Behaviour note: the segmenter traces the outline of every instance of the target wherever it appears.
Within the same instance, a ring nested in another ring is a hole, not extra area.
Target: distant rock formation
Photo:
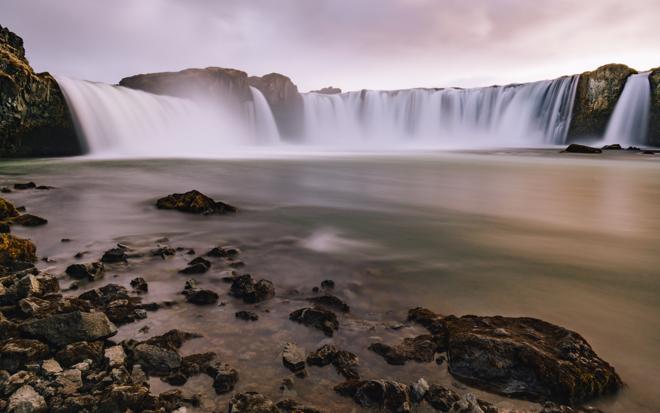
[[[271,73],[260,77],[254,76],[248,78],[250,85],[258,89],[264,95],[270,106],[277,123],[280,133],[283,136],[296,138],[301,135],[303,123],[303,105],[302,98],[296,85],[287,76],[277,73]]]
[[[316,90],[311,91],[311,93],[328,94],[328,95],[335,94],[341,94],[342,92],[341,88],[336,88],[332,86],[331,86]]]
[[[649,77],[651,88],[651,112],[649,130],[649,143],[654,146],[660,146],[660,67],[653,69]]]
[[[121,80],[118,85],[152,93],[177,97],[199,99],[213,99],[218,96],[232,96],[242,102],[252,100],[249,88],[248,77],[246,73],[235,69],[215,67],[209,67],[201,69],[188,69],[177,72],[166,72],[134,75]]]
[[[0,25],[0,157],[45,156],[59,156],[76,155],[82,153],[82,147],[76,135],[72,119],[63,95],[57,83],[49,73],[36,74],[30,66],[26,57],[22,38]]]
[[[589,136],[602,136],[605,132],[608,121],[622,92],[627,78],[631,75],[637,73],[634,69],[622,64],[609,64],[600,67],[594,71],[582,73],[579,80],[576,93],[572,120],[568,135],[569,142],[574,138]]]

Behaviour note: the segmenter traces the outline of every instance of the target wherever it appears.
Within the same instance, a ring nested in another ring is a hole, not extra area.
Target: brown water
[[[408,383],[421,377],[455,387],[459,392],[472,391],[503,408],[530,409],[535,405],[506,399],[469,389],[450,378],[444,365],[409,363],[403,367],[390,366],[365,348],[374,341],[398,342],[402,337],[421,333],[412,326],[396,331],[387,327],[403,319],[408,308],[423,305],[444,314],[523,315],[541,318],[582,333],[600,356],[614,365],[627,385],[619,395],[594,403],[607,412],[657,412],[660,406],[660,157],[611,153],[595,157],[539,151],[505,153],[445,153],[424,155],[255,160],[58,160],[6,161],[0,164],[0,184],[29,180],[58,187],[50,191],[22,191],[5,197],[50,221],[45,227],[14,231],[35,240],[40,254],[56,261],[39,266],[60,275],[78,251],[90,251],[83,261],[95,260],[118,241],[138,250],[152,248],[158,238],[167,236],[172,246],[192,247],[201,253],[218,244],[233,244],[243,249],[244,271],[274,281],[279,297],[259,306],[260,321],[250,324],[234,319],[236,308],[248,308],[227,295],[228,286],[219,280],[221,271],[227,269],[217,260],[209,273],[197,277],[201,285],[218,291],[225,306],[197,307],[183,303],[149,315],[148,319],[121,328],[118,339],[133,337],[142,339],[176,327],[205,334],[204,338],[188,342],[181,352],[214,351],[240,371],[238,390],[257,390],[275,399],[283,397],[278,384],[291,374],[282,366],[279,354],[284,343],[293,340],[310,351],[330,340],[360,356],[363,378],[388,377]],[[126,285],[136,274],[146,277],[151,289],[144,301],[177,300],[187,277],[176,273],[191,257],[181,254],[169,259],[145,258],[107,267],[105,280],[84,288],[115,282]],[[326,277],[335,280],[338,294],[352,306],[352,315],[340,318],[340,331],[333,339],[287,320],[289,312],[305,305],[303,298]],[[153,202],[161,195],[195,189],[241,207],[241,213],[230,217],[200,217],[154,209]],[[309,369],[309,378],[296,380],[294,397],[332,412],[361,411],[350,401],[336,396],[330,388],[342,380],[331,367]],[[187,391],[204,393],[206,409],[226,407],[227,398],[213,395],[210,378],[199,376],[182,387]],[[154,378],[153,389],[160,391],[169,387]],[[137,331],[146,324],[151,329],[147,334]]]

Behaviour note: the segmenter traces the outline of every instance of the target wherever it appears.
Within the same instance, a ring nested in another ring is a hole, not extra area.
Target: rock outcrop
[[[0,25],[0,157],[42,156],[64,156],[81,154],[82,148],[76,135],[74,125],[64,97],[55,79],[48,73],[36,74],[26,58],[22,38]]]
[[[302,97],[298,91],[297,86],[292,82],[290,78],[278,73],[271,73],[261,77],[253,76],[248,79],[250,85],[258,89],[264,96],[268,102],[275,118],[281,135],[290,138],[296,138],[301,135],[303,128],[303,106]]]
[[[215,67],[206,68],[193,68],[175,72],[166,72],[141,74],[121,79],[118,85],[157,94],[178,97],[213,101],[220,96],[226,97],[230,96],[241,102],[252,100],[249,88],[248,77],[246,73],[235,69]]]
[[[341,94],[342,92],[341,88],[336,88],[332,86],[328,86],[320,89],[311,91],[310,93],[327,94],[329,95],[334,94]]]
[[[660,67],[653,69],[649,77],[651,88],[651,109],[649,129],[649,143],[654,146],[660,146]]]
[[[607,64],[593,71],[581,73],[577,87],[572,119],[568,135],[569,140],[582,137],[602,136],[606,129],[608,121],[623,90],[627,78],[631,75],[637,73],[634,69],[622,64]]]

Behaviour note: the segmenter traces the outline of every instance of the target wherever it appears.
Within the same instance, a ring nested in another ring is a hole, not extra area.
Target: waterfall
[[[616,105],[608,124],[604,139],[605,143],[620,143],[636,145],[645,144],[648,130],[651,99],[651,89],[649,81],[649,72],[642,73],[629,76],[625,83],[623,91]]]
[[[250,86],[250,90],[254,101],[250,103],[252,107],[250,111],[251,124],[254,126],[254,130],[256,137],[265,143],[275,143],[279,142],[280,138],[276,122],[269,105],[265,97],[257,88]]]
[[[416,145],[438,147],[503,146],[531,146],[563,144],[570,124],[576,88],[579,75],[525,84],[469,89],[415,89],[395,91],[373,91],[369,90],[332,95],[309,93],[303,94],[306,142],[323,145],[381,146],[394,145]]]
[[[236,109],[236,102],[215,100],[203,104],[184,99],[157,95],[120,86],[57,77],[57,81],[65,96],[79,134],[92,155],[109,156],[188,156],[209,157],[226,155],[228,151],[256,146],[266,140],[270,142],[278,140],[272,114],[261,93],[253,90],[254,103],[250,101],[245,111]]]

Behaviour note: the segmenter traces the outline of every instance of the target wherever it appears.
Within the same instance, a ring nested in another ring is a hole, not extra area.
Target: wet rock
[[[315,408],[303,405],[291,399],[286,399],[278,402],[276,405],[279,410],[284,413],[322,413],[322,411]]]
[[[111,322],[120,325],[131,323],[137,320],[146,318],[146,311],[137,307],[133,300],[129,299],[117,299],[107,304],[103,309],[103,311]]]
[[[175,329],[169,331],[162,335],[153,337],[147,340],[145,343],[173,350],[180,349],[184,342],[189,340],[202,337],[200,334],[186,332]]]
[[[37,185],[33,182],[27,182],[25,183],[16,183],[13,185],[14,189],[19,190],[33,189],[36,188]]]
[[[124,365],[126,361],[126,353],[121,345],[118,345],[106,348],[104,352],[104,357],[111,368],[116,368]]]
[[[233,391],[235,386],[238,381],[238,371],[227,364],[222,364],[214,366],[216,367],[213,370],[213,386],[216,394],[224,394]],[[241,409],[240,412],[244,412]]]
[[[314,308],[303,308],[292,312],[289,316],[290,320],[303,324],[309,327],[313,327],[322,331],[327,336],[332,337],[335,331],[338,329],[339,325],[336,315],[332,312],[327,310]]]
[[[234,278],[229,293],[232,297],[241,298],[246,303],[258,303],[274,297],[275,291],[272,282],[262,279],[256,282],[253,279],[251,275],[246,274]]]
[[[297,375],[305,377],[305,351],[294,343],[287,343],[284,347],[282,354],[282,361],[285,367],[286,367]]]
[[[201,305],[209,305],[217,303],[219,296],[216,292],[206,289],[189,289],[184,291],[186,301],[192,304]]]
[[[130,282],[131,287],[136,291],[142,293],[147,293],[148,291],[148,285],[145,279],[141,277],[137,277],[133,279]]]
[[[82,341],[91,341],[112,336],[117,333],[117,329],[104,313],[97,312],[93,313],[86,313],[78,311],[74,311],[70,313],[53,315],[42,319],[38,319],[27,322],[21,325],[21,329],[25,334],[42,339],[54,345],[62,347],[75,342]]]
[[[449,412],[454,404],[460,400],[460,396],[452,390],[436,384],[432,384],[428,389],[425,395],[425,400],[436,410],[444,412]]]
[[[19,216],[19,212],[13,204],[4,198],[0,198],[0,220],[5,220],[13,218]]]
[[[151,251],[151,255],[154,256],[159,256],[164,259],[168,256],[174,256],[176,252],[174,248],[167,246],[159,246],[159,247]]]
[[[229,413],[281,413],[274,403],[261,394],[254,392],[246,392],[244,393],[239,393],[233,396],[229,403]]]
[[[158,209],[172,209],[184,212],[198,214],[224,214],[237,212],[236,208],[228,204],[214,200],[196,190],[194,190],[181,194],[172,194],[157,200],[156,205]]]
[[[489,403],[482,400],[478,399],[471,393],[466,393],[456,402],[452,406],[450,412],[453,413],[498,413],[500,409],[498,409]]]
[[[199,274],[207,272],[211,266],[210,262],[201,257],[198,257],[189,262],[187,267],[179,271],[180,273],[187,274]]]
[[[105,413],[115,413],[124,412],[128,410],[136,412],[141,412],[158,409],[159,405],[159,401],[157,397],[150,393],[149,388],[142,385],[111,385],[103,394],[100,401],[97,404],[96,410]]]
[[[67,267],[65,271],[67,275],[73,278],[78,279],[86,279],[90,281],[98,280],[102,278],[104,274],[104,267],[102,263],[98,262],[94,262],[87,264],[73,264]]]
[[[215,247],[207,252],[205,255],[210,257],[223,258],[232,258],[237,256],[240,254],[240,250],[238,248],[230,246],[225,246],[221,247]]]
[[[150,344],[143,343],[137,345],[133,350],[133,357],[134,363],[139,364],[148,374],[157,375],[167,375],[177,370],[181,367],[182,359],[180,355],[176,351]]]
[[[619,144],[608,144],[610,145],[605,145],[601,148],[604,150],[621,150],[623,149],[621,145]]]
[[[389,364],[396,365],[403,365],[407,361],[411,360],[419,362],[430,362],[434,360],[435,353],[445,351],[444,344],[435,337],[430,335],[422,335],[412,338],[405,338],[401,344],[393,346],[381,343],[374,343],[369,346],[370,350],[382,356]]]
[[[332,364],[338,373],[348,380],[356,380],[360,378],[357,369],[359,363],[359,358],[354,354],[344,350],[340,350],[332,344],[326,344],[315,351],[309,354],[306,361],[308,365],[322,367]]]
[[[321,296],[308,298],[307,301],[308,301],[315,305],[342,312],[347,313],[350,311],[350,307],[343,301],[339,298],[333,295],[326,294]]]
[[[212,377],[217,373],[217,369],[210,364],[216,359],[216,354],[212,352],[202,353],[194,354],[183,357],[181,371],[189,377],[203,373],[205,373]]]
[[[327,279],[328,280],[323,280],[321,283],[321,288],[325,290],[333,290],[335,287],[335,283],[333,280]]]
[[[567,148],[562,151],[562,152],[571,153],[576,153],[591,154],[602,153],[601,149],[579,144],[570,144]]]
[[[420,403],[425,397],[430,388],[429,384],[424,378],[420,378],[417,382],[413,383],[410,387],[410,394],[412,401],[416,403]]]
[[[539,400],[546,400],[566,404],[582,403],[595,397],[616,392],[621,386],[621,381],[613,367],[598,357],[586,341],[578,333],[532,318],[488,317],[465,316],[445,318],[449,336],[448,343],[449,372],[455,377],[466,382],[504,395]]]
[[[350,396],[358,404],[363,407],[380,409],[386,413],[406,413],[411,412],[412,408],[408,386],[391,380],[382,380],[358,381],[350,381],[341,384],[335,387],[335,391],[344,396]]]
[[[32,386],[28,385],[24,385],[14,392],[9,399],[9,402],[7,406],[7,413],[36,413],[45,412],[47,409],[46,401],[41,395],[36,392]]]
[[[49,349],[47,345],[37,340],[25,339],[10,339],[0,345],[0,370],[6,370],[11,373],[15,373],[29,363],[41,360],[47,357],[49,353]]]
[[[103,343],[99,341],[92,341],[90,342],[84,341],[68,344],[66,347],[55,354],[55,359],[63,366],[67,368],[87,360],[91,360],[95,363],[99,363],[104,356]]]
[[[111,283],[99,288],[88,291],[79,295],[79,298],[90,302],[97,307],[104,307],[117,300],[128,300],[130,297],[126,288],[117,284],[113,284]]]
[[[251,311],[239,311],[235,313],[235,317],[246,321],[257,321],[260,317],[255,313]]]
[[[36,261],[36,246],[29,240],[23,239],[3,232],[0,236],[0,265],[5,266],[9,266],[17,262],[32,262]]]
[[[442,316],[428,309],[419,307],[408,310],[407,320],[421,325],[435,335],[444,335],[446,331]]]
[[[127,262],[127,257],[126,250],[122,248],[117,247],[106,251],[102,256],[101,261],[105,263],[110,263]]]
[[[41,217],[30,214],[24,214],[19,216],[12,219],[11,222],[14,224],[28,227],[32,227],[44,225],[48,223],[48,220]]]

